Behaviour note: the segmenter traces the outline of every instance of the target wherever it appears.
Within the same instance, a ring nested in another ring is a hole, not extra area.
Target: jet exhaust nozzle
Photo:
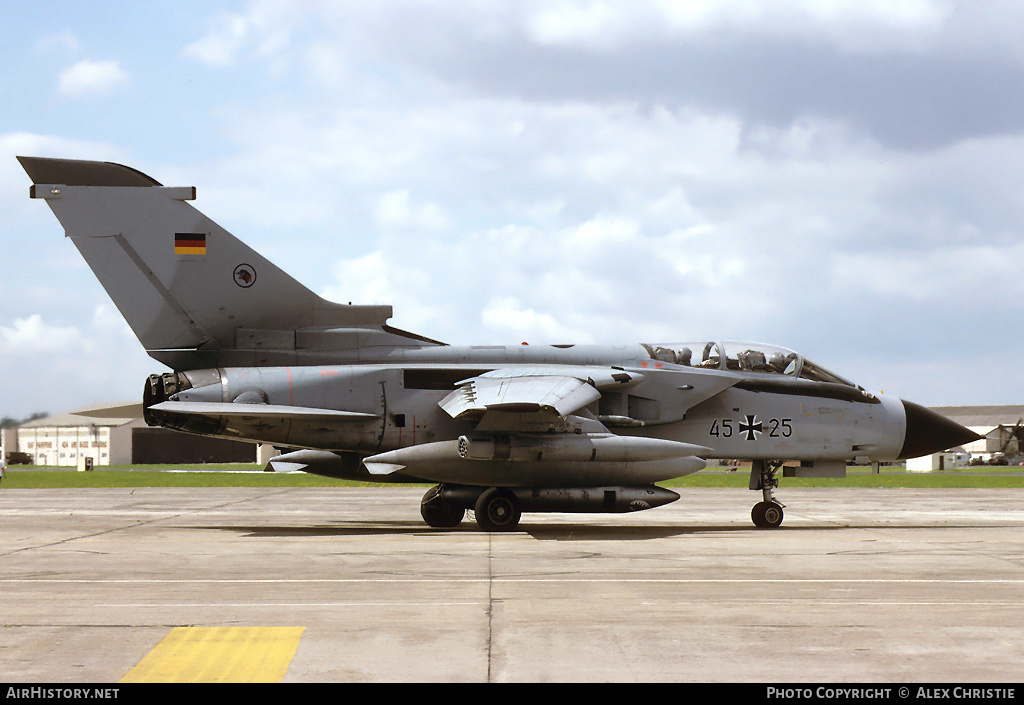
[[[207,417],[169,413],[155,407],[174,398],[180,393],[216,384],[218,391],[221,380],[221,372],[215,368],[149,375],[143,393],[143,417],[148,426],[159,426],[204,435],[217,435],[221,428],[221,422]]]

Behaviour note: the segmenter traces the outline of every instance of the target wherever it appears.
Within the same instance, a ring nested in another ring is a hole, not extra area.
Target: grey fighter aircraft
[[[712,341],[625,345],[517,345],[453,346],[388,326],[391,306],[342,305],[322,299],[191,206],[195,187],[166,187],[137,170],[107,162],[18,157],[33,182],[29,195],[45,200],[150,355],[174,371],[149,376],[142,398],[146,422],[192,433],[272,444],[283,451],[271,464],[337,478],[434,484],[421,501],[421,514],[430,527],[456,527],[470,509],[483,530],[514,530],[524,512],[628,512],[661,506],[680,497],[655,483],[700,471],[709,457],[751,460],[750,489],[763,493],[751,513],[757,527],[778,527],[783,519],[783,505],[774,497],[779,475],[843,477],[849,462],[867,463],[920,456],[975,440],[975,433],[917,404],[869,392],[792,351],[773,345]]]

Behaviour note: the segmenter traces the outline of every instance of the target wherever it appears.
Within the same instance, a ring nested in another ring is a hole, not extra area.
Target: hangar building
[[[1015,465],[1024,459],[1024,405],[990,405],[986,406],[955,406],[931,407],[932,410],[972,430],[983,438],[950,451],[906,460],[907,470],[918,472],[939,471],[969,464],[990,464],[1002,458]]]
[[[6,429],[3,435],[3,457],[8,460],[13,452],[25,454],[32,465],[77,467],[89,457],[91,466],[172,463],[249,463],[264,462],[259,445],[249,442],[198,436],[162,428],[151,428],[140,418],[95,418],[69,413],[29,421],[14,429]]]
[[[957,406],[933,407],[932,410],[974,431],[985,438],[966,445],[964,449],[974,458],[990,461],[993,457],[1001,454],[1021,456],[1024,446],[1020,441],[1024,425],[1024,405],[991,405],[989,406]]]

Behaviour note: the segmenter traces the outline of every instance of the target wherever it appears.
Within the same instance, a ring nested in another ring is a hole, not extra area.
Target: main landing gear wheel
[[[442,487],[438,485],[428,490],[421,501],[421,516],[427,525],[434,528],[452,528],[458,526],[464,518],[466,511],[463,507],[453,505],[443,499],[440,495]]]
[[[504,488],[491,488],[484,491],[477,500],[475,507],[475,516],[480,528],[486,531],[512,531],[516,529],[521,517],[521,511],[518,499],[512,491]]]
[[[781,525],[784,516],[783,507],[777,503],[773,502],[759,502],[752,507],[751,516],[754,524],[760,528],[776,528]]]

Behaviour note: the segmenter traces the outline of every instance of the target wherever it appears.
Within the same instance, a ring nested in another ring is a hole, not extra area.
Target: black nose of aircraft
[[[906,430],[904,443],[898,459],[903,459],[924,456],[978,440],[984,437],[931,410],[914,403],[902,400],[906,418]]]

